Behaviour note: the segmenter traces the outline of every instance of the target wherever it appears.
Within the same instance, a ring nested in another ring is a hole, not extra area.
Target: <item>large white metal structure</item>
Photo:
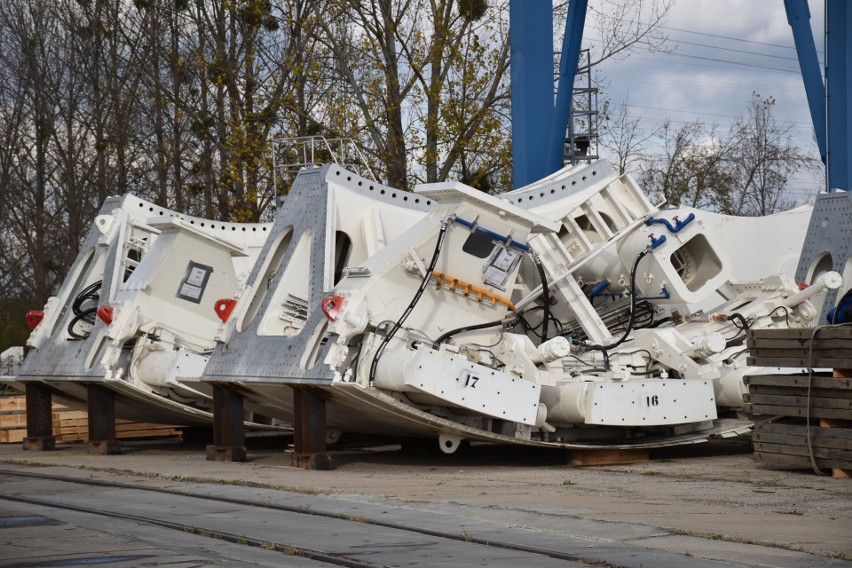
[[[686,209],[657,212],[627,176],[619,177],[602,163],[563,171],[529,188],[496,199],[457,183],[422,185],[414,192],[437,201],[437,209],[394,243],[372,257],[340,282],[325,302],[333,345],[325,360],[335,372],[333,395],[350,413],[360,405],[371,406],[368,422],[380,429],[439,435],[444,451],[453,451],[462,439],[497,440],[578,447],[587,444],[648,446],[706,439],[709,433],[737,433],[749,422],[743,415],[744,330],[754,328],[814,325],[819,312],[808,299],[840,286],[839,274],[829,273],[801,292],[791,278],[810,212],[805,208],[762,219],[735,218]],[[753,234],[772,235],[771,251],[763,239],[748,238]]]
[[[34,329],[27,343],[29,352],[15,378],[18,382],[44,381],[72,404],[85,405],[87,384],[97,383],[116,393],[119,416],[134,420],[195,425],[209,424],[212,418],[209,389],[188,388],[182,381],[200,376],[213,349],[221,321],[216,312],[217,299],[230,297],[251,271],[271,225],[226,223],[183,215],[127,194],[106,200],[61,288],[42,311],[30,314]]]
[[[287,423],[295,420],[291,386],[322,388],[330,441],[347,431],[437,438],[443,451],[453,452],[464,439],[569,447],[646,447],[694,442],[747,430],[751,421],[743,414],[744,334],[750,328],[813,326],[819,312],[810,299],[841,286],[837,273],[815,274],[810,287],[801,290],[792,278],[811,211],[806,207],[763,218],[737,218],[686,208],[658,210],[628,176],[618,176],[606,163],[562,170],[526,188],[500,196],[488,195],[456,182],[418,186],[413,193],[396,190],[333,165],[302,169],[272,225],[238,225],[183,217],[127,195],[106,203],[68,278],[29,340],[30,351],[16,380],[49,382],[70,397],[83,398],[84,384],[100,382],[118,394],[119,416],[193,424],[208,421],[211,385],[226,385],[240,391],[249,411]]]

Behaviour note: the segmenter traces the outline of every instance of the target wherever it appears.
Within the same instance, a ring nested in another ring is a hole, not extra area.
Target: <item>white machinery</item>
[[[231,296],[252,268],[269,231],[270,225],[225,223],[186,216],[132,196],[110,197],[103,205],[60,291],[49,300],[43,311],[29,312],[27,321],[34,329],[28,341],[29,352],[16,376],[18,382],[38,381],[47,383],[70,404],[85,405],[87,384],[98,383],[116,394],[117,415],[127,419],[194,425],[208,424],[212,419],[209,394],[183,385],[182,379],[200,376],[212,350],[221,320],[216,311],[226,309],[216,301]]]
[[[809,299],[841,285],[837,273],[824,273],[802,290],[792,279],[811,211],[806,207],[763,218],[737,218],[686,208],[663,210],[653,207],[629,176],[618,176],[607,164],[599,162],[561,171],[526,188],[495,197],[458,183],[428,184],[403,193],[333,165],[302,169],[272,226],[244,226],[187,220],[169,212],[159,225],[146,216],[133,217],[135,200],[106,206],[57,299],[52,300],[29,342],[33,348],[18,376],[23,381],[62,377],[63,392],[74,392],[75,382],[101,377],[125,395],[128,408],[150,421],[167,404],[196,412],[215,383],[237,388],[250,411],[287,422],[295,420],[291,387],[321,388],[330,442],[346,431],[437,438],[444,452],[456,451],[463,439],[567,447],[648,447],[704,441],[709,435],[736,435],[752,425],[744,414],[745,332],[750,328],[814,326],[820,314]],[[103,278],[97,301],[85,292]],[[90,319],[94,309],[112,323]],[[258,235],[255,240],[234,239],[245,232]],[[89,336],[72,341],[81,326]]]
[[[293,399],[285,385],[323,387],[330,442],[346,431],[438,438],[444,451],[454,451],[462,439],[581,447],[585,445],[656,446],[705,440],[710,434],[737,434],[752,424],[741,412],[745,358],[744,335],[747,328],[813,325],[819,313],[807,299],[839,285],[833,273],[802,292],[791,278],[808,219],[808,207],[760,219],[731,217],[688,209],[657,211],[628,176],[617,176],[606,164],[564,170],[530,187],[495,198],[458,183],[419,186],[413,194],[392,193],[431,206],[431,212],[408,212],[402,225],[392,223],[403,213],[384,204],[377,219],[375,193],[348,194],[345,215],[329,214],[326,202],[299,197],[321,185],[339,192],[332,180],[370,183],[335,167],[303,171],[243,292],[201,381],[238,385],[249,408],[285,420],[293,420]],[[291,294],[307,301],[307,315],[297,329],[283,326]],[[340,241],[372,252],[342,256]],[[382,247],[375,239],[378,226],[389,236]]]
[[[809,213],[806,208],[763,219],[735,218],[686,209],[659,212],[650,207],[628,177],[618,177],[597,164],[561,172],[530,188],[496,199],[457,183],[422,185],[415,192],[438,202],[437,209],[398,240],[357,268],[358,278],[345,277],[324,302],[334,344],[325,361],[335,370],[335,389],[371,408],[370,421],[385,413],[389,422],[417,423],[421,430],[437,433],[444,451],[454,451],[461,439],[497,439],[557,444],[663,445],[741,431],[749,422],[737,414],[743,408],[744,334],[748,328],[813,326],[820,312],[808,299],[840,286],[839,274],[829,272],[803,291],[790,279]],[[568,194],[573,178],[586,183],[579,191]]]
[[[224,341],[222,322],[230,320],[247,327],[256,317],[261,336],[302,338],[307,321],[313,327],[322,313],[311,308],[308,281],[314,260],[320,259],[323,287],[330,290],[348,260],[361,261],[408,228],[431,207],[431,203],[335,167],[335,179],[320,180],[319,170],[306,170],[300,178],[301,191],[291,191],[275,225],[226,223],[185,216],[129,195],[107,199],[61,289],[42,310],[29,313],[28,322],[34,329],[28,341],[29,353],[11,382],[47,382],[62,400],[77,406],[85,406],[88,385],[95,383],[115,393],[116,416],[131,420],[205,426],[213,423],[211,385],[199,381],[216,344]],[[256,428],[280,424],[269,416],[250,411],[245,418]],[[276,308],[260,310],[263,299],[272,287],[277,291],[268,297]],[[323,217],[317,224],[312,212],[322,207]],[[268,351],[256,360],[261,363],[275,351]],[[337,229],[325,232],[326,224]],[[249,410],[263,410],[261,404]]]

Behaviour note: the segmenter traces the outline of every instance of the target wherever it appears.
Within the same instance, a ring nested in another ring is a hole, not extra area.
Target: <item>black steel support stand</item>
[[[213,384],[214,444],[207,446],[206,457],[207,461],[223,461],[242,462],[246,461],[246,456],[243,405],[243,396],[234,390],[222,385]]]
[[[26,401],[26,412],[27,436],[23,441],[23,450],[40,451],[54,450],[56,441],[52,429],[52,395],[50,387],[43,383],[33,382],[27,382],[25,387]]]
[[[120,444],[116,438],[115,405],[115,396],[114,392],[96,383],[89,383],[87,387],[88,425],[88,433],[87,450],[89,454],[109,455],[121,453]]]
[[[326,425],[325,398],[315,389],[308,387],[293,387],[294,413],[294,452],[291,459],[291,465],[302,469],[325,470],[332,469],[331,457],[326,453]]]

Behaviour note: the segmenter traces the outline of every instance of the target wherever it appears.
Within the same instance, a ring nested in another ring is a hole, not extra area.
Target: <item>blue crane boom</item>
[[[570,0],[566,23],[555,104],[553,100],[552,0],[510,0],[512,87],[512,106],[514,185],[520,187],[542,178],[561,168],[565,135],[571,116],[572,94],[589,0]],[[848,31],[852,26],[852,11],[847,0],[826,0],[826,48],[825,85],[818,60],[813,35],[810,28],[810,12],[806,0],[784,0],[788,21],[792,30],[820,154],[827,167],[828,188],[849,188],[849,165],[852,161],[849,123],[852,88],[849,71],[852,51]]]

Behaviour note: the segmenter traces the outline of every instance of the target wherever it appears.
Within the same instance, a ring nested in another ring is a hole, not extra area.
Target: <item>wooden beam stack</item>
[[[852,472],[852,326],[819,328],[815,334],[813,329],[754,330],[747,333],[748,364],[752,366],[802,368],[806,370],[791,374],[756,375],[744,378],[749,391],[744,397],[749,412],[757,417],[753,438],[755,460],[771,465],[812,468],[811,456],[819,469],[832,469],[835,478],[848,478]],[[807,369],[834,369],[829,372],[807,373]]]
[[[76,410],[54,402],[52,406],[53,433],[57,443],[86,442],[88,435],[88,415],[86,411]],[[0,443],[21,443],[27,435],[26,424],[26,400],[24,396],[0,396]],[[177,426],[134,422],[118,419],[116,423],[116,437],[120,439],[166,437],[182,436],[182,431]]]

